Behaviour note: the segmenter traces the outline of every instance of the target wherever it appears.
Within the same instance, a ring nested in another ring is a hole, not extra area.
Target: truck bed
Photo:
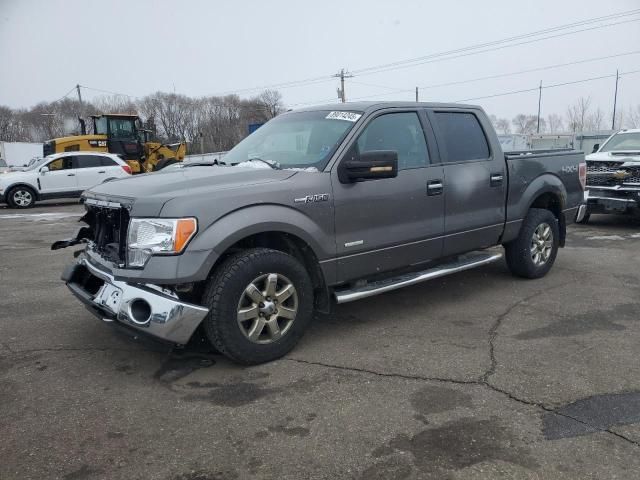
[[[543,184],[547,183],[543,190],[549,193],[557,195],[561,200],[560,211],[564,213],[568,223],[572,222],[576,211],[584,200],[584,194],[580,183],[579,174],[580,164],[584,164],[585,160],[584,152],[574,150],[560,149],[558,150],[530,150],[505,153],[509,183],[506,205],[506,221],[503,241],[507,242],[516,236],[522,221],[534,200],[527,192],[540,189]]]

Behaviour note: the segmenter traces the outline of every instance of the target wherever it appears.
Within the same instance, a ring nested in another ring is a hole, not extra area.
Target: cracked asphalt
[[[638,478],[640,469],[640,371],[639,350],[640,224],[626,217],[593,216],[590,225],[574,225],[550,275],[532,282],[512,277],[502,262],[336,308],[334,314],[318,316],[299,346],[283,360],[251,368],[237,366],[199,346],[174,352],[136,342],[94,319],[58,280],[63,267],[72,257],[70,249],[50,252],[51,241],[70,236],[82,208],[71,201],[17,212],[0,207],[0,479],[153,479],[188,480],[277,479],[583,479]]]

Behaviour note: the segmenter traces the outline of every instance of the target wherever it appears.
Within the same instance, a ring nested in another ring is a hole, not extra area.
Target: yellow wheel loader
[[[129,165],[133,173],[145,173],[159,170],[171,164],[183,161],[186,154],[186,143],[165,144],[149,141],[148,137],[149,131],[142,128],[139,117],[135,115],[118,114],[92,115],[94,134],[86,134],[86,130],[84,120],[80,119],[82,134],[49,140],[43,144],[43,156],[55,153],[74,151],[84,151],[107,152],[120,155]]]

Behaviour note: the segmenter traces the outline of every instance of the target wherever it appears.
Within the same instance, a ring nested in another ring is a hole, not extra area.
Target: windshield
[[[108,134],[107,133],[107,118],[105,117],[101,117],[99,118],[94,118],[95,134],[104,135]]]
[[[619,151],[640,151],[640,132],[635,132],[631,133],[619,133],[610,138],[610,140],[606,142],[600,150],[600,152]]]
[[[32,159],[27,168],[24,169],[26,170],[33,170],[40,167],[46,160],[51,159],[48,157],[44,157],[46,158]]]
[[[286,114],[275,118],[264,125],[247,137],[225,155],[224,162],[228,165],[235,165],[248,162],[242,166],[254,166],[262,162],[249,162],[252,158],[275,164],[279,168],[296,168],[322,170],[339,144],[362,114],[358,112],[347,112],[313,111]]]
[[[134,120],[130,118],[109,118],[109,132],[112,137],[121,138],[130,138],[134,136]]]

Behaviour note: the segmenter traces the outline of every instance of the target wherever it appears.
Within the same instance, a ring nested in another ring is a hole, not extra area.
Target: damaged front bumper
[[[588,187],[589,191],[587,199],[587,204],[589,213],[625,213],[640,210],[640,185],[634,186],[621,185],[610,187]]]
[[[95,266],[82,253],[77,261],[66,268],[62,276],[70,291],[95,315],[106,322],[116,322],[165,341],[178,344],[186,344],[208,312],[207,308],[184,302],[170,292],[154,285],[130,284],[117,280],[111,275]]]

